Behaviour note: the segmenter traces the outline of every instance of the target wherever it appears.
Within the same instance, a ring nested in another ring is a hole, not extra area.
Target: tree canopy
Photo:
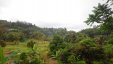
[[[95,6],[93,12],[92,10],[93,14],[89,14],[89,16],[87,20],[85,22],[86,24],[91,25],[95,23],[99,23],[99,27],[103,29],[101,30],[105,30],[109,31],[113,30],[113,15],[112,17],[113,13],[112,8],[110,8],[110,7],[107,3],[103,4],[100,4],[100,2],[96,8]]]

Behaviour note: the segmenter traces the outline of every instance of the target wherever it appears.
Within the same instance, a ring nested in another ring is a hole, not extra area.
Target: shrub
[[[64,40],[64,41],[70,43],[68,42],[72,43],[76,43],[77,35],[74,31],[70,31],[65,35]]]
[[[97,46],[93,40],[91,39],[85,39],[83,40],[79,43],[75,43],[77,44],[69,48],[60,55],[59,59],[62,64],[75,64],[80,61],[83,61],[83,64],[86,64],[84,63],[88,64],[92,64],[93,61],[98,60],[96,61],[101,61],[105,60],[105,56],[103,55],[105,55],[102,47]]]
[[[103,62],[99,61],[93,61],[93,64],[105,64]]]
[[[70,55],[67,60],[70,64],[76,64],[76,60],[77,60],[75,56],[74,55]]]
[[[31,41],[28,42],[27,45],[28,48],[33,48],[35,43],[37,42],[35,42],[31,40]]]
[[[76,64],[86,64],[86,62],[84,61],[77,61]]]
[[[108,44],[103,46],[104,50],[104,52],[108,58],[113,58],[113,45],[112,44]]]
[[[102,45],[106,44],[106,36],[104,35],[98,35],[94,37],[94,41],[95,40],[97,44]]]
[[[16,60],[15,61],[16,64],[42,64],[43,63],[39,55],[35,49],[33,48],[35,43],[34,41],[30,41],[27,43],[27,47],[33,49],[28,52],[23,52],[20,54],[18,59]]]
[[[5,47],[6,45],[6,43],[5,42],[0,40],[0,45],[1,47]]]
[[[58,51],[61,47],[62,49],[63,40],[60,36],[56,35],[55,35],[50,43],[49,48],[50,46],[50,52],[52,55],[56,55],[56,51]]]
[[[111,39],[108,39],[107,43],[109,44],[113,44],[113,38],[109,38]]]
[[[95,47],[96,45],[95,41],[89,38],[85,39],[84,38],[81,42],[80,40],[80,45],[87,47]]]

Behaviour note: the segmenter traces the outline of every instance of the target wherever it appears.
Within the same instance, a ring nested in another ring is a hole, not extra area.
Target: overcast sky
[[[98,6],[96,5],[100,2],[104,2],[101,0],[0,0],[0,19],[7,20],[15,21],[18,20],[29,22],[35,24],[40,27],[52,27],[56,28],[60,27],[67,28],[69,30],[73,30],[78,31],[80,30],[88,27],[84,22],[87,18],[89,13],[91,13],[91,11],[93,8],[93,6]]]

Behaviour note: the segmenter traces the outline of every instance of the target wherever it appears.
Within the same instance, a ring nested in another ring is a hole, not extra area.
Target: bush
[[[76,64],[86,64],[86,62],[84,61],[77,61]]]
[[[70,55],[67,60],[70,64],[76,64],[77,59],[76,58],[74,55]]]
[[[23,52],[20,54],[18,59],[16,60],[15,61],[16,64],[42,64],[43,63],[38,53],[36,52],[38,51],[33,48],[35,43],[34,41],[30,41],[27,43],[27,47],[32,49],[28,52]]]
[[[99,61],[93,61],[93,64],[105,64],[103,62]]]
[[[28,42],[27,45],[28,48],[33,48],[35,43],[37,42],[35,42],[31,40],[31,41]]]
[[[1,47],[5,47],[6,45],[6,43],[5,42],[0,40],[0,45]]]
[[[50,43],[49,48],[50,46],[50,52],[52,55],[56,55],[56,51],[58,51],[61,47],[62,49],[63,40],[60,36],[56,35],[55,35]]]
[[[106,44],[106,36],[104,35],[98,35],[94,37],[94,41],[95,40],[97,44],[102,45]]]
[[[87,47],[95,47],[96,45],[95,41],[89,38],[85,39],[84,38],[81,42],[80,40],[80,45]]]
[[[108,45],[104,45],[103,48],[104,48],[104,52],[106,55],[107,56],[110,58],[112,58],[113,56],[113,45],[111,44],[106,44]]]
[[[70,31],[65,35],[64,40],[64,41],[70,43],[68,42],[72,43],[76,43],[77,35],[74,31]]]
[[[42,64],[42,62],[38,55],[35,55],[34,57],[34,53],[28,53],[22,52],[19,56],[19,57],[16,61],[15,59],[15,64]]]
[[[89,39],[85,39],[83,40],[79,43],[77,43],[73,46],[69,48],[63,52],[62,53],[59,57],[59,61],[63,64],[76,64],[76,63],[80,64],[77,62],[82,61],[83,61],[83,64],[86,64],[84,63],[88,64],[92,64],[93,61],[98,60],[96,61],[101,61],[105,60],[105,56],[103,55],[105,55],[102,47],[97,46],[93,40],[88,38]]]
[[[109,39],[108,39],[107,43],[109,44],[113,44],[113,39],[111,38]]]

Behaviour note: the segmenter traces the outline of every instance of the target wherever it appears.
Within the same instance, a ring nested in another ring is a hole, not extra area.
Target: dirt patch
[[[44,59],[45,64],[57,64],[57,60],[55,59],[54,59],[47,54],[45,54],[43,59]]]

